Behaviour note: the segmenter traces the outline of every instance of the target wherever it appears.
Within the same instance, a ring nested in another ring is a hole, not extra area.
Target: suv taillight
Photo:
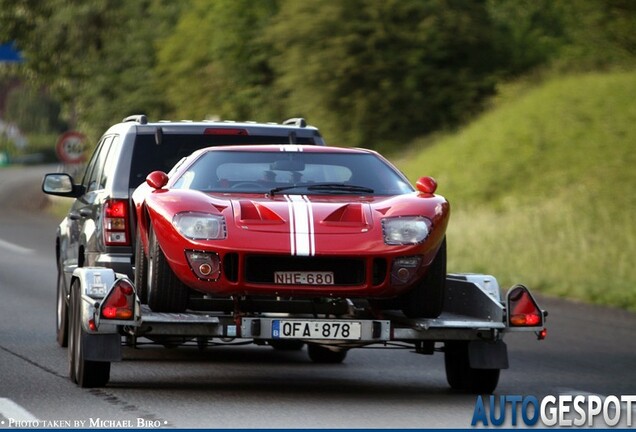
[[[129,216],[128,202],[125,200],[107,200],[104,206],[104,211],[103,226],[104,244],[107,246],[129,246],[130,244],[128,224]]]

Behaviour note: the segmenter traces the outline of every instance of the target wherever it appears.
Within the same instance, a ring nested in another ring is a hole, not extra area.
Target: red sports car
[[[199,150],[177,164],[168,175],[155,170],[133,194],[137,215],[136,283],[140,298],[156,311],[180,312],[186,309],[192,293],[197,292],[217,298],[326,299],[366,299],[376,307],[399,308],[409,317],[437,317],[442,311],[446,276],[446,248],[445,235],[450,209],[447,201],[435,193],[437,183],[430,177],[419,178],[415,189],[396,168],[378,153],[363,149],[286,145],[216,147]]]

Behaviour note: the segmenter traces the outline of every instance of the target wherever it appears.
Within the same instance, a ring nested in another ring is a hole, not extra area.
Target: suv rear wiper
[[[362,193],[369,194],[374,193],[373,189],[367,187],[355,185],[351,185],[340,183],[313,183],[311,184],[300,184],[278,187],[270,190],[269,195],[273,195],[283,191],[298,188],[305,188],[310,191],[323,191],[330,192],[353,193]]]

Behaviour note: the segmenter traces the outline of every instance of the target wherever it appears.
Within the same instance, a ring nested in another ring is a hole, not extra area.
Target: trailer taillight
[[[114,286],[102,303],[101,308],[101,317],[105,319],[125,320],[132,319],[134,315],[135,301],[135,293],[131,284],[125,279],[117,280]]]
[[[103,228],[104,242],[105,246],[129,246],[130,242],[128,225],[129,217],[129,211],[128,202],[125,200],[107,200],[104,206]]]
[[[526,287],[519,285],[511,290],[508,294],[508,322],[511,327],[543,327],[544,314]]]

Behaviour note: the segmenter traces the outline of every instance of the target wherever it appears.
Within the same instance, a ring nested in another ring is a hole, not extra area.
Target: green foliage
[[[213,117],[236,119],[271,120],[282,117],[282,112],[273,88],[273,74],[268,63],[271,50],[259,37],[277,10],[277,2],[273,0],[254,2],[247,0],[218,0],[214,2],[195,0],[182,14],[173,33],[160,42],[157,69],[162,91],[173,106],[173,116],[199,119]]]
[[[31,88],[24,86],[19,86],[12,89],[8,94],[5,103],[4,119],[8,122],[14,124],[22,131],[30,133],[62,132],[67,126],[60,120],[60,112],[61,108],[59,103],[44,92],[38,92]]]
[[[456,124],[478,109],[480,102],[493,91],[493,34],[488,16],[481,2],[440,0],[425,2],[408,0],[375,2],[361,0],[339,1],[289,1],[282,2],[280,11],[265,35],[277,51],[271,60],[277,75],[277,85],[285,95],[286,106],[291,114],[306,116],[321,127],[330,142],[379,148],[385,143],[396,143],[445,126]]]
[[[554,79],[529,91],[521,98],[506,101],[463,130],[440,139],[428,149],[399,164],[411,179],[426,174],[435,176],[439,182],[439,192],[450,200],[453,211],[449,235],[449,266],[450,270],[493,272],[507,284],[524,282],[545,292],[636,310],[636,276],[631,268],[636,259],[636,222],[633,217],[636,212],[636,153],[632,150],[636,137],[636,106],[636,72],[606,74],[591,74]]]

